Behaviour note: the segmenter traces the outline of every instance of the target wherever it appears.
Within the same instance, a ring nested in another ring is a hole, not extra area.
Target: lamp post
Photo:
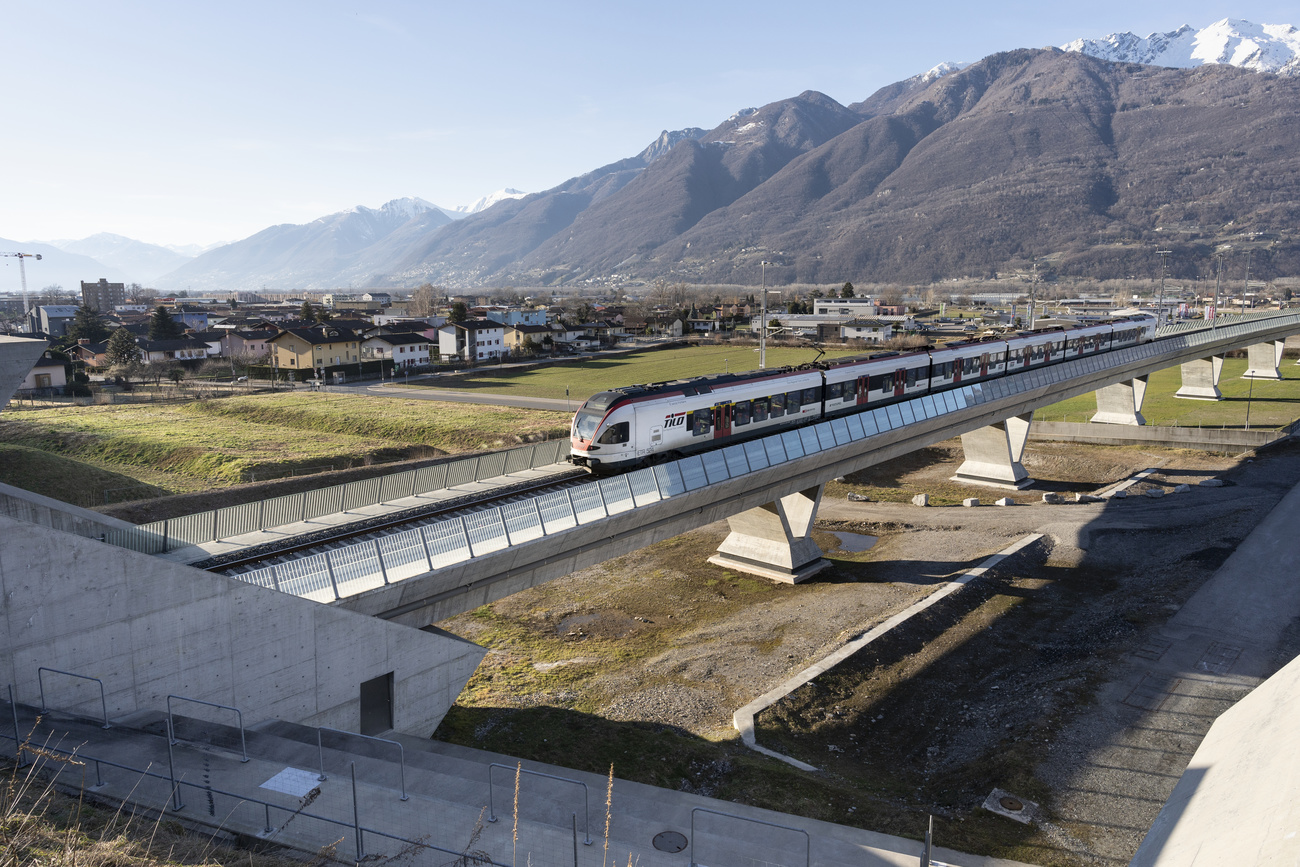
[[[1172,252],[1168,250],[1157,250],[1157,254],[1160,256],[1162,269],[1159,298],[1157,309],[1157,321],[1159,325],[1164,325],[1163,321],[1165,281],[1167,273],[1167,258]]]

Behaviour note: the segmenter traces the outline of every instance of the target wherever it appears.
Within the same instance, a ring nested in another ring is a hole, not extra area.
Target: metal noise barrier
[[[105,542],[143,553],[158,554],[190,544],[200,544],[409,497],[557,463],[567,451],[568,439],[555,439],[511,449],[325,488],[148,523],[129,530],[109,530],[104,535]]]

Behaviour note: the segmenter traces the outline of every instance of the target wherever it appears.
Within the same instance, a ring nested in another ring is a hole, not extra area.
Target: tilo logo
[[[686,413],[682,412],[683,413],[668,414],[665,419],[664,426],[667,427],[681,426],[685,424]]]

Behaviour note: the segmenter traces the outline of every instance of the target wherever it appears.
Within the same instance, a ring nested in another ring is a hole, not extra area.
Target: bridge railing
[[[327,487],[145,524],[130,529],[108,531],[105,542],[145,553],[156,554],[193,544],[200,544],[389,502],[557,463],[567,455],[570,441],[566,438],[546,441],[505,451],[486,454],[374,478]]]

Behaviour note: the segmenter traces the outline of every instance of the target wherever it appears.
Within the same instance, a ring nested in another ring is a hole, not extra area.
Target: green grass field
[[[1245,427],[1248,408],[1250,428],[1276,428],[1289,424],[1300,416],[1300,369],[1292,359],[1284,359],[1279,369],[1284,379],[1280,381],[1253,381],[1240,378],[1249,365],[1245,358],[1227,358],[1224,363],[1219,388],[1224,397],[1223,401],[1206,401],[1175,398],[1174,394],[1181,385],[1181,372],[1178,366],[1151,374],[1142,410],[1148,425],[1195,427]],[[1095,397],[1091,393],[1049,406],[1035,413],[1035,420],[1085,422],[1097,411]]]
[[[536,397],[562,399],[568,396],[577,401],[609,388],[713,374],[750,370],[758,368],[758,354],[752,346],[699,346],[650,351],[614,358],[594,358],[527,371],[485,369],[461,375],[428,378],[411,386],[486,392]],[[811,362],[817,358],[816,350],[802,347],[769,347],[767,351],[767,367],[772,368]],[[827,358],[862,353],[840,351],[825,353]]]
[[[321,393],[262,395],[170,404],[75,407],[6,411],[0,422],[0,444],[74,460],[167,492],[203,490],[296,470],[337,468],[445,453],[456,454],[564,435],[571,419],[567,413]],[[5,450],[5,481],[32,490],[36,477],[53,475],[53,469],[37,462],[27,450]]]

